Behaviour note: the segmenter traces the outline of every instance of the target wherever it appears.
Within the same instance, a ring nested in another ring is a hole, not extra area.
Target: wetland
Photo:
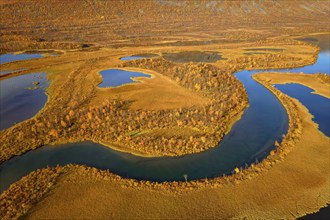
[[[0,36],[0,140],[0,219],[62,219],[73,218],[96,219],[148,219],[152,218],[167,219],[290,219],[326,216],[329,209],[330,162],[329,157],[329,97],[330,79],[328,15],[330,10],[327,2],[294,1],[226,2],[121,1],[115,2],[100,1],[38,2],[23,2],[6,0],[0,3],[2,16]]]

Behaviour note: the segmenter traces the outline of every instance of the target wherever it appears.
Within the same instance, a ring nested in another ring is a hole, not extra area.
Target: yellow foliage
[[[60,122],[62,127],[66,127],[67,125],[62,119],[61,122]]]

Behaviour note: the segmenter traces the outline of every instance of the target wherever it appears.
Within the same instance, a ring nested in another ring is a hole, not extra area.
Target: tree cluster
[[[203,64],[187,64],[177,65],[160,58],[155,59],[145,59],[138,61],[127,62],[124,66],[139,67],[154,70],[174,80],[182,86],[208,97],[211,101],[203,106],[155,111],[157,110],[130,110],[128,101],[116,99],[97,107],[79,108],[69,107],[46,117],[41,116],[27,122],[25,126],[30,126],[29,132],[23,132],[18,128],[14,128],[10,131],[2,134],[3,143],[1,155],[1,160],[3,161],[14,155],[19,155],[27,149],[34,149],[42,145],[53,143],[60,143],[90,140],[114,144],[145,153],[163,155],[180,155],[199,152],[215,146],[225,134],[230,123],[248,104],[247,96],[243,85],[229,72],[225,72],[211,65]],[[193,132],[189,135],[181,135],[161,136],[149,135],[152,131],[161,129],[168,130],[174,128],[188,128],[199,132]]]

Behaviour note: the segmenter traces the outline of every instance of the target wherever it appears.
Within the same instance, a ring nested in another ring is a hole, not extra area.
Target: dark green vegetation
[[[191,51],[183,51],[185,52],[169,53],[164,53],[162,54],[164,58],[170,61],[177,63],[197,62],[209,63],[213,63],[219,60],[223,59],[219,53],[217,52],[209,52]]]

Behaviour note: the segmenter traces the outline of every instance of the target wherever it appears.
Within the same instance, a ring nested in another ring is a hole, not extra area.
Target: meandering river
[[[79,164],[83,164],[101,169],[108,169],[112,172],[124,177],[143,180],[164,181],[184,180],[183,175],[187,174],[189,180],[195,179],[216,177],[225,174],[230,174],[234,168],[243,166],[265,158],[274,147],[274,141],[281,141],[282,135],[286,133],[288,128],[288,118],[285,109],[273,94],[250,77],[257,71],[242,71],[235,74],[236,76],[244,85],[248,94],[250,106],[245,111],[241,119],[233,126],[231,130],[224,138],[217,147],[200,153],[188,155],[180,157],[159,157],[149,158],[137,156],[127,153],[119,152],[95,143],[89,142],[67,144],[60,146],[45,146],[5,162],[0,167],[0,180],[1,190],[5,190],[8,186],[30,172],[39,168],[43,168],[49,166],[63,165],[71,163]]]
[[[7,161],[0,165],[0,192],[6,189],[12,183],[18,180],[30,172],[39,168],[44,168],[49,166],[64,165],[72,163],[77,164],[81,164],[102,169],[107,169],[123,177],[139,179],[140,180],[165,181],[184,180],[183,175],[187,175],[189,180],[204,178],[210,178],[230,174],[234,168],[244,166],[263,159],[275,148],[274,143],[276,141],[280,142],[283,135],[287,133],[288,127],[288,117],[284,108],[274,95],[268,90],[253,80],[251,76],[257,72],[244,70],[236,73],[235,75],[244,85],[248,94],[249,102],[249,107],[245,110],[241,119],[235,123],[231,130],[215,148],[200,153],[176,157],[142,157],[123,152],[119,152],[96,143],[88,142],[66,144],[59,146],[45,146]],[[321,53],[318,59],[324,59]],[[311,68],[312,65],[305,68]]]

